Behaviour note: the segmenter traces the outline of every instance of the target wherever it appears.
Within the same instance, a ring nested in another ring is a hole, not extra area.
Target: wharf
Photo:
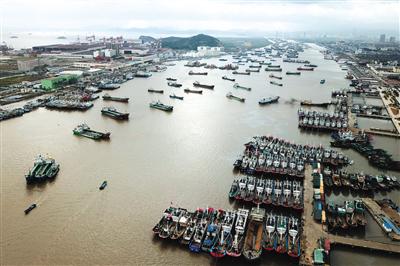
[[[392,137],[396,138],[400,138],[400,134],[394,133],[395,132],[379,131],[371,129],[367,130],[364,130],[365,133],[370,134],[382,136]]]
[[[386,213],[385,213],[381,208],[373,199],[369,198],[362,198],[363,201],[367,209],[370,213],[371,215],[381,228],[385,231],[382,221],[381,221],[383,217],[387,217]],[[394,240],[400,240],[400,236],[392,232],[387,235]],[[392,251],[400,254],[400,245],[393,245],[393,244],[390,246],[394,246],[387,250],[398,250],[396,251]]]
[[[329,239],[332,245],[342,245],[346,246],[362,248],[366,249],[379,251],[384,252],[400,254],[400,245],[398,245],[373,241],[352,238],[334,235],[329,234]]]
[[[390,116],[380,115],[375,115],[361,114],[357,114],[357,117],[361,117],[375,119],[387,120],[391,120],[391,117]]]
[[[389,100],[385,99],[382,88],[379,88],[378,90],[382,101],[383,101],[385,107],[387,111],[387,112],[391,118],[392,121],[396,130],[397,130],[398,134],[400,134],[400,112],[396,115],[393,113],[391,107],[389,106],[390,102]]]

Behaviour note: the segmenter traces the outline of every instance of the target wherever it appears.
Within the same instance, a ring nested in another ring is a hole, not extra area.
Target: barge
[[[82,136],[88,138],[96,140],[107,139],[111,138],[110,137],[110,132],[108,132],[104,133],[92,130],[90,128],[87,124],[80,124],[73,130],[73,134],[78,136]]]
[[[101,113],[106,116],[108,116],[115,119],[120,120],[125,120],[129,119],[129,113],[122,113],[116,110],[116,108],[112,107],[104,107],[103,109],[102,107]]]

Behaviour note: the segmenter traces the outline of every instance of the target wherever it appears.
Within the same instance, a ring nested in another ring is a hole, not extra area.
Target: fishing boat
[[[28,207],[28,208],[24,210],[25,215],[29,214],[32,210],[36,208],[38,206],[34,203],[32,204]]]
[[[234,78],[230,78],[226,76],[223,76],[222,79],[225,80],[231,81],[233,82],[236,80]]]
[[[265,181],[263,179],[259,178],[258,180],[257,178],[255,193],[253,200],[253,203],[256,204],[261,204],[263,201],[264,189],[265,185]]]
[[[278,83],[274,81],[270,81],[270,84],[279,86],[283,86],[283,84],[282,83]]]
[[[196,230],[197,225],[199,224],[204,214],[203,209],[200,208],[199,207],[189,219],[188,224],[186,228],[180,241],[181,244],[188,245],[192,239],[194,234]]]
[[[152,230],[155,235],[159,235],[160,231],[162,227],[166,221],[165,221],[171,214],[175,209],[176,208],[171,206],[165,210],[159,222],[154,226]]]
[[[169,237],[173,240],[180,239],[184,234],[186,230],[189,225],[190,222],[196,213],[192,212],[185,211],[180,217],[177,223],[176,223],[172,233]]]
[[[287,251],[287,225],[288,227],[287,221],[287,217],[281,215],[277,217],[277,234],[275,235],[274,246],[275,251],[279,253],[286,253]]]
[[[239,182],[238,180],[234,180],[231,186],[231,188],[229,192],[229,198],[235,198],[238,193],[240,192],[239,187]]]
[[[271,179],[267,179],[265,183],[265,186],[263,198],[263,203],[267,205],[268,205],[272,204],[273,198],[274,181]]]
[[[170,112],[173,111],[173,106],[166,105],[160,102],[161,101],[155,101],[157,102],[153,102],[148,105],[152,108],[158,109],[164,111]]]
[[[193,93],[202,94],[202,90],[193,90],[188,88],[183,90],[185,91],[183,92],[188,93]]]
[[[305,100],[300,102],[300,105],[305,106],[311,106],[322,107],[326,108],[331,104],[330,102],[316,103],[312,103],[314,102],[307,100]]]
[[[280,180],[275,180],[274,185],[273,193],[272,204],[276,206],[280,206],[281,204],[282,186],[282,181]]]
[[[282,80],[282,77],[280,76],[276,76],[273,74],[268,75],[270,76],[268,77],[277,79]]]
[[[247,222],[249,214],[249,210],[247,209],[241,208],[237,210],[236,220],[234,229],[234,233],[232,242],[227,247],[227,255],[234,257],[239,257],[242,253],[243,248],[245,240],[245,234],[247,226]]]
[[[338,206],[336,207],[337,213],[336,222],[339,228],[340,226],[342,229],[346,229],[348,228],[348,224],[346,222],[346,209],[342,206]]]
[[[103,181],[99,188],[99,190],[104,190],[107,185],[108,184],[106,180],[104,181]]]
[[[225,211],[220,209],[221,210],[215,210],[212,216],[209,224],[208,224],[204,239],[201,248],[201,250],[205,252],[209,252],[216,242],[221,228],[221,220],[224,215]]]
[[[298,67],[297,70],[304,71],[312,71],[315,69],[311,67],[306,67],[302,66],[304,67]]]
[[[158,93],[162,94],[165,92],[162,90],[148,89],[148,92],[153,93]]]
[[[289,226],[288,231],[289,235],[288,242],[288,255],[292,257],[299,257],[301,253],[300,236],[299,232],[300,228],[299,227],[299,223],[298,219],[294,217],[290,217],[289,220]]]
[[[271,67],[271,65],[267,67],[266,66],[265,71],[274,72],[282,72],[282,68],[278,67]]]
[[[320,82],[320,84],[324,84],[325,83],[325,79],[322,79]]]
[[[174,94],[168,96],[171,98],[176,99],[182,100],[185,98],[182,96],[178,96]]]
[[[332,200],[330,200],[327,206],[327,218],[328,224],[332,230],[333,229],[337,227],[337,225],[336,219],[337,213],[336,206]]]
[[[178,81],[176,80],[178,79],[169,77],[165,79],[168,81]]]
[[[242,177],[239,181],[238,183],[239,189],[238,193],[235,195],[235,199],[238,200],[243,200],[245,198],[246,194],[247,182],[248,184],[248,178],[244,177]]]
[[[357,199],[357,200],[354,201],[354,208],[355,206],[354,213],[354,218],[359,226],[364,226],[368,223],[367,222],[365,215],[365,206],[362,200]]]
[[[201,251],[201,247],[206,233],[207,228],[210,222],[210,221],[214,214],[214,209],[212,208],[206,208],[202,217],[198,224],[197,224],[195,232],[192,239],[189,244],[189,250],[193,252],[198,253]]]
[[[158,235],[159,237],[164,239],[168,238],[173,234],[175,229],[176,229],[176,225],[179,221],[180,217],[185,214],[188,210],[181,208],[173,208],[171,211],[163,221],[159,229],[159,233]]]
[[[139,71],[133,75],[136,77],[144,78],[148,78],[152,76],[152,74],[147,72]]]
[[[287,70],[286,75],[301,75],[301,72],[294,71],[296,72],[290,71],[288,71]]]
[[[109,139],[110,137],[110,133],[108,132],[104,133],[91,130],[89,126],[86,124],[80,124],[73,130],[73,134],[79,136],[81,136],[96,140],[105,139]]]
[[[283,185],[282,192],[283,190],[281,204],[285,207],[292,207],[292,201],[291,197],[292,193],[292,183],[288,180],[284,180]]]
[[[251,72],[245,72],[233,71],[232,74],[239,75],[250,75]]]
[[[105,94],[102,96],[103,100],[108,101],[126,102],[130,101],[129,100],[129,98],[125,97],[113,97],[108,94]]]
[[[311,67],[314,68],[319,67],[317,65],[313,64],[306,64],[303,66],[307,67]]]
[[[173,87],[179,87],[177,88],[182,87],[182,84],[175,82],[168,82],[167,85]]]
[[[28,184],[45,181],[47,179],[53,179],[58,174],[59,170],[59,164],[56,164],[55,160],[47,156],[38,155],[35,160],[33,166],[25,176],[26,181]]]
[[[233,86],[233,88],[238,89],[243,89],[249,91],[251,91],[251,88],[249,87],[240,86],[238,83],[235,83]]]
[[[246,201],[250,202],[254,199],[255,193],[255,178],[249,175],[246,188],[246,193],[244,199]]]
[[[292,207],[295,209],[302,210],[304,202],[303,201],[303,188],[301,185],[300,181],[293,181],[293,189],[292,194],[293,198],[292,203]]]
[[[354,218],[354,203],[355,202],[346,200],[345,202],[346,218],[345,216],[346,222],[349,226],[355,227],[357,226],[357,222]]]
[[[189,73],[187,74],[192,75],[208,75],[208,72],[199,72],[189,71]]]
[[[242,253],[245,258],[249,260],[255,260],[260,258],[262,252],[263,232],[265,212],[265,209],[257,207],[253,207],[250,214],[249,223],[246,235]]]
[[[193,84],[194,87],[199,87],[207,89],[211,89],[212,90],[214,89],[214,85],[210,85],[202,84],[197,81],[196,80]]]
[[[274,241],[276,233],[276,217],[274,214],[270,213],[267,216],[266,221],[263,239],[263,248],[268,251],[270,251],[274,250]]]
[[[280,97],[278,96],[274,96],[272,97],[262,98],[259,102],[260,105],[265,105],[278,102],[278,101]]]
[[[245,102],[245,98],[242,98],[234,95],[230,92],[226,94],[226,97],[229,99],[233,99],[237,100],[241,102]]]
[[[219,258],[223,257],[227,254],[228,250],[232,245],[233,241],[233,237],[232,233],[235,220],[236,216],[236,211],[225,211],[221,223],[221,228],[218,236],[216,241],[210,250],[210,254],[214,257]]]

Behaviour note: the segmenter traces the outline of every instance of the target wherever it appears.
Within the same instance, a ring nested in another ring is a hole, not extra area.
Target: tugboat
[[[106,93],[107,94],[105,94],[102,96],[103,100],[108,101],[126,102],[130,101],[129,100],[129,98],[125,97],[113,97]]]
[[[182,100],[185,98],[182,96],[178,96],[174,94],[168,96],[171,97],[169,98]]]
[[[239,257],[242,253],[243,248],[245,239],[245,232],[247,224],[248,214],[249,216],[249,210],[245,209],[238,209],[237,214],[234,231],[235,231],[231,245],[227,245],[227,255],[234,257]]]
[[[283,86],[283,84],[282,83],[278,83],[274,81],[270,81],[270,84],[279,86]]]
[[[107,185],[108,184],[107,181],[103,181],[100,187],[99,186],[99,190],[104,190],[104,189]]]
[[[160,90],[148,89],[148,92],[153,93],[158,93],[162,94],[165,92],[162,90]]]
[[[260,105],[264,105],[278,102],[278,101],[280,97],[278,96],[274,96],[272,97],[262,98],[259,102]]]
[[[34,203],[32,204],[28,207],[28,208],[24,210],[25,215],[29,214],[33,209],[37,207],[38,206]]]
[[[201,250],[201,246],[206,233],[207,228],[210,222],[210,221],[214,214],[214,209],[212,208],[207,208],[205,211],[203,216],[197,226],[195,232],[191,241],[189,244],[189,248],[191,252],[199,253]]]
[[[265,250],[270,251],[274,250],[274,241],[276,233],[276,216],[270,213],[270,214],[267,215],[265,230],[264,229],[263,247]]]
[[[241,102],[245,102],[245,98],[242,98],[234,95],[230,92],[226,94],[226,97],[229,99],[233,99],[237,100]]]
[[[59,171],[59,164],[56,164],[55,160],[49,157],[44,157],[40,155],[35,159],[35,160],[33,168],[29,170],[28,174],[26,175],[25,176],[26,182],[29,184],[36,182],[41,182],[47,179],[51,179],[55,177]]]
[[[288,255],[292,257],[299,257],[301,253],[300,239],[299,234],[299,228],[298,219],[290,216],[289,221],[289,230],[288,249]]]
[[[153,102],[148,105],[152,108],[158,109],[164,111],[170,112],[173,111],[173,106],[166,105],[160,102],[161,101],[155,101],[157,102]]]
[[[210,85],[202,84],[197,81],[196,80],[193,84],[194,87],[199,87],[207,89],[211,89],[212,90],[214,89],[214,85]]]
[[[208,75],[208,73],[206,72],[199,72],[189,71],[189,73],[187,74],[192,75]]]
[[[181,84],[174,82],[168,82],[167,84],[168,86],[177,87],[177,88],[182,87],[182,84]]]
[[[250,260],[255,260],[260,258],[262,252],[263,232],[265,212],[265,209],[259,208],[258,206],[252,208],[250,215],[250,219],[248,227],[246,234],[242,255],[247,259]]]
[[[116,110],[116,108],[112,107],[103,107],[101,111],[102,114],[110,117],[116,119],[121,120],[125,120],[129,119],[129,113],[122,113]]]
[[[216,241],[210,250],[210,254],[214,257],[219,258],[224,257],[227,253],[227,249],[231,246],[233,241],[232,230],[234,223],[236,215],[236,211],[225,211],[221,223],[221,229]]]
[[[192,90],[188,88],[187,88],[183,90],[185,91],[183,92],[188,93],[193,93],[202,94],[202,90]]]
[[[86,124],[80,124],[73,130],[73,134],[79,136],[81,136],[96,140],[105,139],[109,139],[110,137],[110,132],[104,133],[91,130],[89,126]]]
[[[235,83],[233,86],[233,88],[238,89],[243,89],[249,91],[251,91],[251,88],[249,87],[240,86],[238,83]]]
[[[236,80],[233,78],[228,78],[227,76],[223,76],[222,79],[225,80],[226,80],[234,82]]]
[[[276,252],[281,253],[286,253],[287,251],[287,217],[280,215],[277,219],[277,233],[275,236],[274,247]]]

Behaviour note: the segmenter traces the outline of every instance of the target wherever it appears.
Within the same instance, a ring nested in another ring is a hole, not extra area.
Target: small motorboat
[[[107,185],[108,184],[107,181],[103,181],[103,182],[99,188],[99,190],[104,190],[104,189]]]
[[[35,207],[36,209],[37,205],[35,203],[31,205],[26,209],[24,211],[25,215],[29,214],[31,210],[32,211]]]

